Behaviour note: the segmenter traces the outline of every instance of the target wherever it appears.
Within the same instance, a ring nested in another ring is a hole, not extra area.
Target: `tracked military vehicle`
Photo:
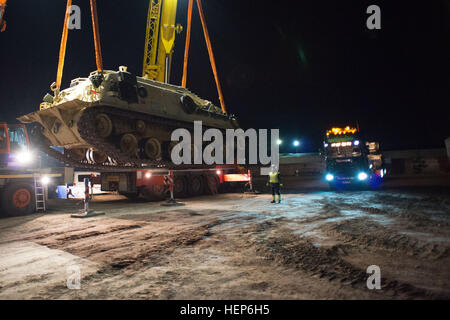
[[[216,106],[209,101],[200,98],[185,88],[134,76],[121,66],[118,71],[92,72],[88,78],[79,78],[72,80],[70,87],[59,92],[53,87],[54,96],[47,94],[40,106],[40,110],[18,118],[25,123],[39,123],[32,131],[32,139],[51,155],[66,163],[77,167],[102,168],[109,166],[118,167],[171,166],[170,155],[173,144],[170,140],[172,131],[177,128],[193,129],[193,121],[203,121],[203,128],[234,129],[240,127],[234,115],[225,114]],[[51,146],[65,148],[63,153],[56,151]]]

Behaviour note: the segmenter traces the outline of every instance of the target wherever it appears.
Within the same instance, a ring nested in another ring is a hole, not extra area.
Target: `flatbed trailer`
[[[203,195],[206,194],[215,194],[222,191],[227,191],[239,189],[243,190],[247,186],[251,185],[251,172],[242,167],[231,165],[220,165],[213,168],[203,169],[170,170],[164,169],[136,169],[101,172],[100,176],[94,177],[92,183],[100,183],[102,191],[116,191],[120,194],[132,199],[140,197],[151,200],[159,200],[167,198],[170,184],[173,183],[174,196],[178,198],[183,198]]]

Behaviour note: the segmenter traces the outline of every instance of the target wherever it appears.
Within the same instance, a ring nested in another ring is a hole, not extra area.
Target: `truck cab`
[[[27,131],[25,125],[21,124],[8,124],[0,122],[0,168],[15,166],[18,167],[28,165],[32,160],[30,152],[30,144]]]
[[[30,149],[30,145],[26,127],[22,124],[7,124],[0,121],[0,213],[4,214],[17,215],[30,213],[35,210],[34,185],[33,175],[28,172],[29,166],[33,163],[33,158]]]
[[[382,157],[379,151],[379,144],[374,142],[368,143],[363,142],[360,137],[356,128],[352,128],[349,126],[342,128],[333,128],[327,131],[324,140],[324,153],[326,168],[325,179],[332,188],[348,185],[373,186],[379,185],[386,172],[383,166]]]

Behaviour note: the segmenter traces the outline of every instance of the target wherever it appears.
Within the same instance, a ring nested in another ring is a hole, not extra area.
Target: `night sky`
[[[366,138],[380,142],[383,149],[431,148],[444,146],[443,140],[450,135],[450,0],[409,1],[335,1],[202,0],[228,111],[237,115],[243,127],[264,128],[279,128],[284,143],[282,151],[291,151],[287,144],[295,137],[302,141],[301,152],[315,152],[319,148],[325,130],[334,125],[359,125]],[[56,77],[57,62],[66,0],[9,0],[6,14],[7,30],[0,34],[0,99],[1,121],[13,121],[17,116],[37,110],[42,98]],[[117,70],[119,65],[126,65],[131,72],[141,76],[148,0],[97,0],[105,69]],[[86,76],[96,68],[89,8],[89,0],[72,0],[82,8],[82,29],[70,31],[62,87],[67,87],[71,79]],[[198,14],[194,11],[188,80],[188,86],[194,93],[219,104]],[[172,67],[171,83],[180,84],[186,32],[182,32],[177,38]],[[366,25],[366,9],[371,3],[381,6],[382,30],[367,30]],[[186,27],[187,0],[179,0],[177,22]]]

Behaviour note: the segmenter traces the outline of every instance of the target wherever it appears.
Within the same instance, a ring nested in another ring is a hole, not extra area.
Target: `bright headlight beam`
[[[43,176],[41,179],[42,184],[47,185],[50,183],[50,178],[47,176]]]
[[[368,178],[368,177],[367,173],[363,172],[361,172],[358,174],[358,178],[360,181],[365,180]]]
[[[32,153],[33,152],[27,151],[21,151],[15,155],[16,160],[21,164],[28,164],[32,162],[34,157]]]
[[[329,174],[326,174],[325,178],[327,181],[331,181],[335,178],[334,177],[332,174],[328,173]]]

